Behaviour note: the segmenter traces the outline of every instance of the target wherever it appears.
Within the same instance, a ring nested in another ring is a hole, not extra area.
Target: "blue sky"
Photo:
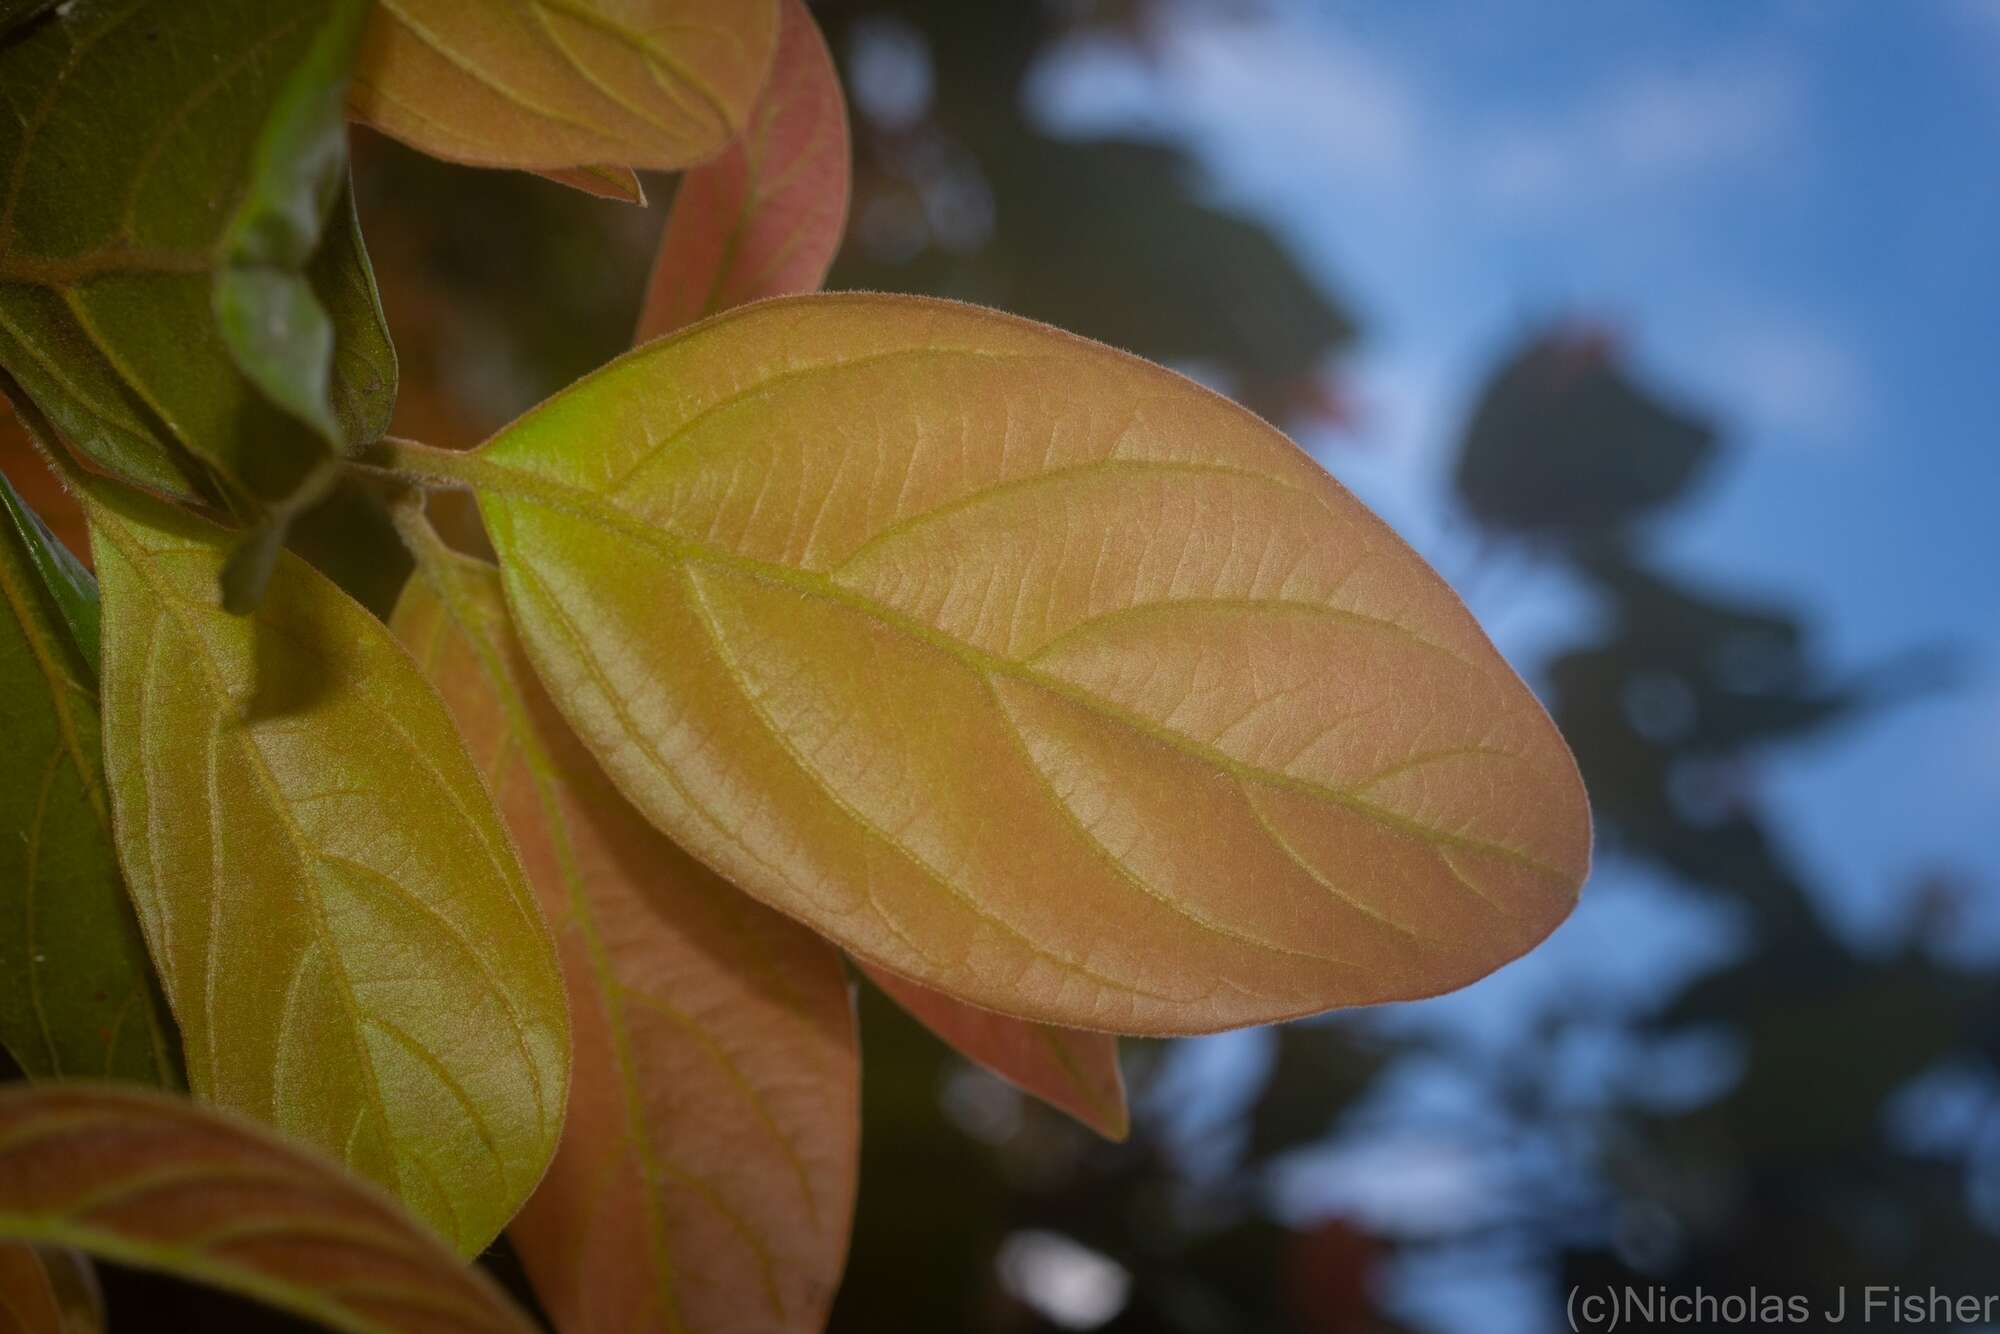
[[[1974,679],[1963,689],[1770,760],[1763,777],[1836,897],[1831,907],[1855,931],[1883,928],[1886,894],[1931,865],[1976,873],[1988,891],[1981,933],[2000,938],[2000,498],[2000,0],[1742,5],[1683,0],[1603,6],[1434,6],[1371,2],[1275,4],[1267,22],[1189,15],[1141,57],[1122,47],[1079,45],[1042,71],[1036,103],[1061,128],[1154,133],[1196,146],[1220,199],[1271,220],[1317,274],[1364,314],[1367,341],[1345,372],[1366,417],[1356,433],[1305,442],[1465,589],[1509,653],[1528,663],[1577,631],[1577,608],[1534,570],[1494,576],[1439,503],[1451,441],[1481,375],[1520,329],[1561,314],[1603,320],[1619,331],[1644,375],[1716,413],[1735,448],[1713,483],[1662,532],[1661,555],[1685,573],[1806,607],[1831,664],[1856,669],[1901,647],[1944,640],[1970,649]]]
[[[2000,216],[2000,0],[1621,1],[1614,5],[1427,5],[1398,0],[1272,0],[1266,19],[1225,18],[1197,3],[1144,50],[1079,43],[1046,65],[1031,91],[1048,122],[1068,132],[1154,135],[1194,147],[1219,200],[1268,220],[1365,321],[1365,343],[1341,371],[1364,416],[1356,431],[1304,441],[1460,586],[1505,651],[1527,667],[1588,632],[1590,607],[1553,572],[1516,559],[1497,569],[1443,505],[1451,444],[1484,372],[1522,330],[1554,316],[1588,317],[1615,328],[1643,376],[1715,414],[1734,448],[1710,486],[1660,531],[1656,554],[1686,575],[1805,609],[1831,666],[1856,671],[1904,647],[1945,641],[1967,650],[1972,676],[1964,687],[1765,759],[1759,776],[1830,912],[1856,940],[1895,943],[1903,889],[1934,867],[1972,877],[1968,950],[2000,951]],[[1500,1035],[1557,991],[1640,1005],[1730,952],[1736,924],[1636,868],[1603,865],[1573,920],[1542,950],[1475,988],[1390,1018]],[[1492,1198],[1488,1167],[1420,1135],[1385,1138],[1305,1167],[1290,1191],[1300,1209],[1345,1207],[1392,1229]],[[1469,1280],[1404,1274],[1402,1292],[1449,1327],[1540,1329],[1548,1312],[1490,1299],[1509,1277]],[[1185,1079],[1219,1089],[1263,1052],[1254,1034],[1195,1046]],[[1457,1096],[1449,1070],[1413,1071],[1394,1095],[1416,1110]],[[1576,1056],[1578,1086],[1632,1072],[1633,1052],[1586,1045]],[[1697,1051],[1686,1064],[1694,1082],[1727,1062]]]

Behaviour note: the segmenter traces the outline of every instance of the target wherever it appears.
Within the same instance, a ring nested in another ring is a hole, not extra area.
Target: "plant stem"
[[[418,483],[441,483],[473,489],[500,489],[513,474],[489,464],[475,452],[445,449],[395,437],[384,437],[349,460],[351,465]]]

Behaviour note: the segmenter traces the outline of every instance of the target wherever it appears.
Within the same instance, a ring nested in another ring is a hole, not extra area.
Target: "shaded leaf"
[[[846,1252],[858,1157],[858,1056],[852,998],[837,954],[817,937],[744,896],[668,841],[624,802],[542,692],[509,625],[493,569],[441,551],[407,589],[393,624],[444,694],[497,798],[559,937],[570,989],[577,1058],[563,1143],[546,1178],[509,1232],[545,1306],[563,1330],[814,1331],[822,1329]]]
[[[1713,467],[1719,453],[1714,425],[1634,381],[1620,361],[1615,340],[1601,328],[1556,328],[1533,337],[1501,366],[1482,390],[1463,441],[1453,481],[1460,499],[1474,518],[1498,531],[1566,539],[1601,538],[1678,500]]]
[[[334,204],[346,183],[346,128],[342,113],[348,72],[369,6],[365,0],[335,0],[270,108],[253,149],[247,190],[222,239],[224,263],[216,278],[214,306],[221,333],[244,373],[275,403],[338,448],[344,433],[332,410],[331,385],[335,335],[331,320],[303,273],[319,247]]]
[[[250,1297],[335,1329],[367,1334],[494,1331],[528,1334],[534,1327],[480,1271],[462,1265],[442,1244],[388,1200],[323,1160],[250,1125],[187,1101],[105,1087],[0,1090],[0,1236],[71,1247],[108,1261],[162,1272]]]
[[[763,298],[817,290],[838,249],[845,226],[851,179],[851,155],[845,103],[831,55],[803,0],[782,0],[779,35],[772,73],[742,135],[718,157],[684,174],[663,232],[636,338],[645,341],[729,308]]]
[[[635,805],[728,878],[876,965],[979,1005],[1059,1025],[1147,1033],[1208,1030],[1447,990],[1479,977],[1538,942],[1569,910],[1588,863],[1589,815],[1571,759],[1546,716],[1447,587],[1409,549],[1290,442],[1238,408],[1173,374],[1048,328],[953,303],[859,295],[764,302],[632,353],[535,410],[469,457],[432,450],[426,465],[476,485],[518,630],[557,702]]]
[[[642,206],[646,203],[645,191],[636,174],[630,168],[605,166],[585,166],[572,168],[549,169],[538,173],[547,179],[592,195]]]
[[[1039,1024],[978,1008],[878,969],[863,967],[870,980],[957,1052],[1069,1115],[1111,1140],[1125,1140],[1131,1126],[1118,1059],[1118,1040],[1114,1035]]]
[[[0,475],[0,500],[8,514],[0,523],[0,1040],[25,1072],[35,1078],[93,1077],[172,1085],[181,1081],[171,1029],[116,860],[100,755],[100,722],[95,683],[97,603],[95,583],[39,524]]]
[[[88,537],[79,503],[64,487],[56,472],[48,465],[19,409],[26,397],[0,369],[0,472],[6,472],[29,508],[47,531],[63,544],[78,563],[88,568],[89,554]],[[47,445],[55,445],[51,432]]]
[[[350,97],[350,111],[358,119],[436,157],[472,165],[550,170],[611,163],[644,169],[677,169],[712,155],[739,132],[769,67],[776,31],[777,0],[498,0],[473,6],[458,0],[381,0],[365,35]]]
[[[30,19],[53,7],[55,0],[0,0],[0,36],[4,36]]]
[[[335,446],[369,441],[386,427],[395,384],[394,360],[344,187],[344,141],[337,117],[329,119],[362,8],[355,0],[319,0],[277,7],[254,0],[158,0],[121,6],[78,0],[0,50],[0,170],[9,184],[0,200],[0,361],[73,445],[105,469],[140,485],[185,497],[211,495],[210,468],[224,478],[223,499],[252,508],[290,496]]]
[[[386,1185],[468,1254],[487,1244],[535,1185],[559,1135],[568,1068],[565,1007],[551,941],[486,792],[440,701],[383,626],[295,556],[279,557],[270,599],[249,619],[224,614],[214,592],[225,540],[215,527],[126,490],[91,482],[84,491],[105,605],[103,686],[107,773],[126,876],[186,1045],[189,1080],[196,1093],[325,1149],[360,1175]]]
[[[100,611],[95,578],[14,489],[11,480],[0,474],[0,506],[4,507],[7,525],[12,528],[12,541],[32,568],[40,591],[52,601],[60,617],[69,642],[86,663],[93,678],[100,651]]]
[[[1366,1036],[1329,1023],[1294,1023],[1271,1030],[1274,1057],[1271,1069],[1249,1110],[1247,1154],[1253,1161],[1269,1158],[1321,1141],[1332,1133],[1339,1119],[1368,1091],[1389,1062],[1389,1052]]]
[[[0,1242],[0,1334],[99,1334],[105,1326],[101,1297],[85,1259],[70,1251],[50,1248],[46,1250],[21,1243]]]

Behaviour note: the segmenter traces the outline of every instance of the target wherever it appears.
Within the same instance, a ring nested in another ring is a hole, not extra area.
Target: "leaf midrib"
[[[325,915],[313,870],[317,861],[287,804],[261,750],[241,734],[237,743],[285,829],[300,867],[301,900],[309,904],[313,929],[338,987],[358,1065],[364,1076],[364,1105],[372,1111],[395,1168],[400,1174],[403,1156],[388,1135],[389,1119],[373,1063],[362,1035],[362,1016],[347,969]],[[106,533],[136,576],[150,588],[162,614],[170,618],[197,649],[193,655],[219,701],[231,697],[214,662],[202,648],[206,641],[178,610],[179,598],[152,575],[143,556],[144,546],[123,528],[123,521],[101,503],[92,504],[94,530]]]
[[[972,645],[813,573],[672,536],[589,491],[486,458],[483,452],[455,459],[457,478],[482,494],[513,499],[597,523],[683,564],[706,564],[771,583],[854,610],[943,653],[976,672],[1019,680],[1057,695],[1082,708],[1240,779],[1338,804],[1385,828],[1427,843],[1504,858],[1559,883],[1568,884],[1570,874],[1521,849],[1477,837],[1434,829],[1340,788],[1251,765],[1183,733],[1162,726],[1033,666]]]
[[[615,980],[575,858],[567,821],[555,792],[554,764],[526,716],[525,705],[500,652],[477,625],[475,615],[464,606],[455,584],[455,573],[445,562],[455,558],[433,551],[414,577],[425,579],[437,596],[441,621],[455,626],[460,637],[472,648],[479,667],[501,704],[511,738],[528,773],[561,866],[571,913],[582,931],[592,974],[611,1031],[630,1145],[647,1185],[644,1195],[649,1237],[661,1308],[674,1332],[686,1329],[673,1279],[677,1268],[668,1255],[666,1223],[659,1198],[667,1175],[658,1161],[632,1073],[636,1063],[622,1005],[622,991]]]

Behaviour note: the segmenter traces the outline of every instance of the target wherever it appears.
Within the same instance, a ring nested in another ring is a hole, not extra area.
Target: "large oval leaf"
[[[1107,1138],[1121,1142],[1129,1134],[1130,1123],[1116,1035],[1036,1023],[972,1006],[884,971],[863,966],[870,980],[928,1029],[963,1056],[1072,1117]]]
[[[349,102],[353,116],[435,157],[476,165],[544,170],[610,164],[659,169],[674,169],[713,155],[739,131],[769,69],[776,31],[777,0],[456,0],[380,0],[363,41]]]
[[[169,1085],[181,1082],[170,1020],[155,988],[146,951],[116,860],[102,766],[96,678],[98,595],[93,581],[24,506],[5,477],[0,475],[0,731],[0,1040],[24,1072],[35,1078],[96,1077]]]
[[[764,298],[817,290],[837,253],[846,223],[851,177],[851,154],[846,110],[838,74],[824,40],[803,0],[783,0],[773,71],[742,135],[717,158],[685,173],[674,197],[639,322],[637,340],[651,339],[726,309]]]
[[[265,606],[250,618],[225,614],[215,600],[224,537],[215,527],[125,490],[92,483],[85,494],[104,599],[104,753],[122,863],[185,1043],[189,1080],[196,1093],[331,1152],[362,1176],[385,1184],[468,1254],[487,1244],[534,1187],[557,1143],[568,1062],[565,1004],[551,939],[488,795],[442,704],[386,628],[299,559],[282,555]]]
[[[1060,1025],[1138,1032],[1201,1031],[1446,990],[1477,978],[1541,940],[1570,909],[1588,862],[1588,811],[1573,762],[1546,715],[1446,586],[1396,536],[1286,439],[1234,405],[1164,370],[1029,322],[948,303],[860,295],[768,301],[638,350],[544,404],[466,459],[436,460],[478,486],[517,627],[558,703],[636,806],[731,880],[885,969],[989,1008]]]
[[[248,501],[286,502],[308,484],[332,449],[374,440],[386,427],[395,390],[395,360],[344,184],[345,144],[339,101],[366,0],[142,0],[131,4],[68,3],[0,48],[0,364],[76,447],[106,470],[161,492],[205,496],[210,468]]]
[[[461,1265],[443,1245],[385,1198],[323,1161],[248,1125],[190,1102],[130,1091],[68,1087],[0,1091],[0,1237],[71,1247],[117,1263],[155,1270],[253,1298],[333,1328],[363,1334],[530,1334],[534,1327],[479,1271]]]
[[[510,626],[492,567],[435,550],[397,608],[394,625],[444,695],[495,793],[561,941],[577,1048],[569,1116],[555,1163],[509,1233],[546,1307],[566,1334],[654,1329],[699,1333],[822,1330],[845,1257],[859,1161],[858,1058],[853,1001],[837,954],[820,939],[736,891],[665,838],[624,802],[539,687]]]

